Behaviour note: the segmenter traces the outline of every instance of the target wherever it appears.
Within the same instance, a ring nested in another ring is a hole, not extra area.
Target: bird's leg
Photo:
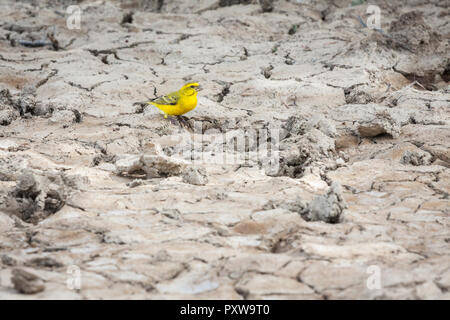
[[[174,125],[179,125],[179,122],[178,122],[172,117],[165,115],[165,118],[169,118],[167,119]]]
[[[180,115],[178,116],[177,117],[177,118],[179,122],[180,126],[183,126],[187,128],[192,130],[192,128],[190,124],[186,119],[186,118]]]

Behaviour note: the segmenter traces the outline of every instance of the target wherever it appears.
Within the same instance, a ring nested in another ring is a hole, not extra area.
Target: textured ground
[[[444,1],[370,1],[381,8],[381,31],[365,27],[367,4],[363,1],[274,1],[272,11],[252,1],[61,1],[0,1],[0,7],[0,299],[51,298],[88,299],[101,298],[288,299],[405,299],[450,298],[450,86],[450,12]],[[137,103],[177,89],[191,79],[203,84],[198,107],[187,115],[187,126],[171,123],[150,107],[144,108]],[[261,135],[242,144],[231,142],[271,127],[279,134],[271,140],[279,167],[270,166],[257,153]],[[80,31],[66,28],[66,7],[75,3],[82,9]],[[374,271],[380,271],[380,289],[366,285]],[[223,161],[220,151],[226,141],[225,155],[247,161]],[[69,285],[80,271],[81,290]],[[191,153],[180,153],[190,145],[190,138],[198,139]],[[220,154],[216,161],[198,158],[205,154]],[[226,6],[234,2],[251,3]],[[47,45],[35,47],[39,40]]]

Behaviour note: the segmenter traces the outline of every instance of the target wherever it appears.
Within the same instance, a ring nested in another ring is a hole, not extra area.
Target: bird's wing
[[[156,98],[153,100],[151,102],[162,105],[176,105],[180,98],[180,96],[179,92],[173,92],[166,95]]]

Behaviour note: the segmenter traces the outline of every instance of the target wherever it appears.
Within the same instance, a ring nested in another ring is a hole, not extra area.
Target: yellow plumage
[[[148,104],[154,105],[164,113],[164,118],[167,118],[167,116],[177,116],[182,115],[192,110],[196,107],[197,103],[197,93],[200,89],[199,83],[192,82],[184,85],[179,91],[173,92],[148,102]]]

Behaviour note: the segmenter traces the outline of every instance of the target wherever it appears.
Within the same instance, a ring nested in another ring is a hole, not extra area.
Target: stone
[[[339,183],[333,182],[330,187],[326,194],[317,196],[310,202],[306,208],[300,211],[300,215],[307,221],[321,221],[329,223],[336,223],[340,221],[343,211],[346,207],[342,194],[342,189]]]
[[[142,170],[143,165],[142,160],[142,156],[140,155],[122,155],[117,158],[116,163],[115,161],[116,172],[120,174],[126,173],[130,174],[140,170]]]
[[[63,266],[64,265],[60,262],[50,257],[36,257],[25,262],[25,265],[32,267],[54,268],[59,268]]]
[[[183,174],[182,178],[183,182],[189,183],[195,185],[204,185],[208,183],[208,179],[205,170],[201,168],[196,168],[188,167]]]
[[[142,160],[143,165],[143,169],[146,173],[148,177],[152,178],[157,177],[164,177],[171,176],[180,175],[187,166],[189,162],[182,159],[178,159],[169,157],[164,155],[143,155]]]
[[[34,274],[29,272],[22,269],[15,269],[12,271],[12,275],[11,281],[13,284],[15,289],[19,292],[23,294],[35,294],[41,292],[45,290],[45,286],[41,278],[40,278]]]
[[[432,157],[428,152],[423,151],[419,149],[420,150],[410,151],[406,151],[403,155],[401,159],[402,164],[409,164],[417,166],[422,165],[428,165],[431,163]]]

